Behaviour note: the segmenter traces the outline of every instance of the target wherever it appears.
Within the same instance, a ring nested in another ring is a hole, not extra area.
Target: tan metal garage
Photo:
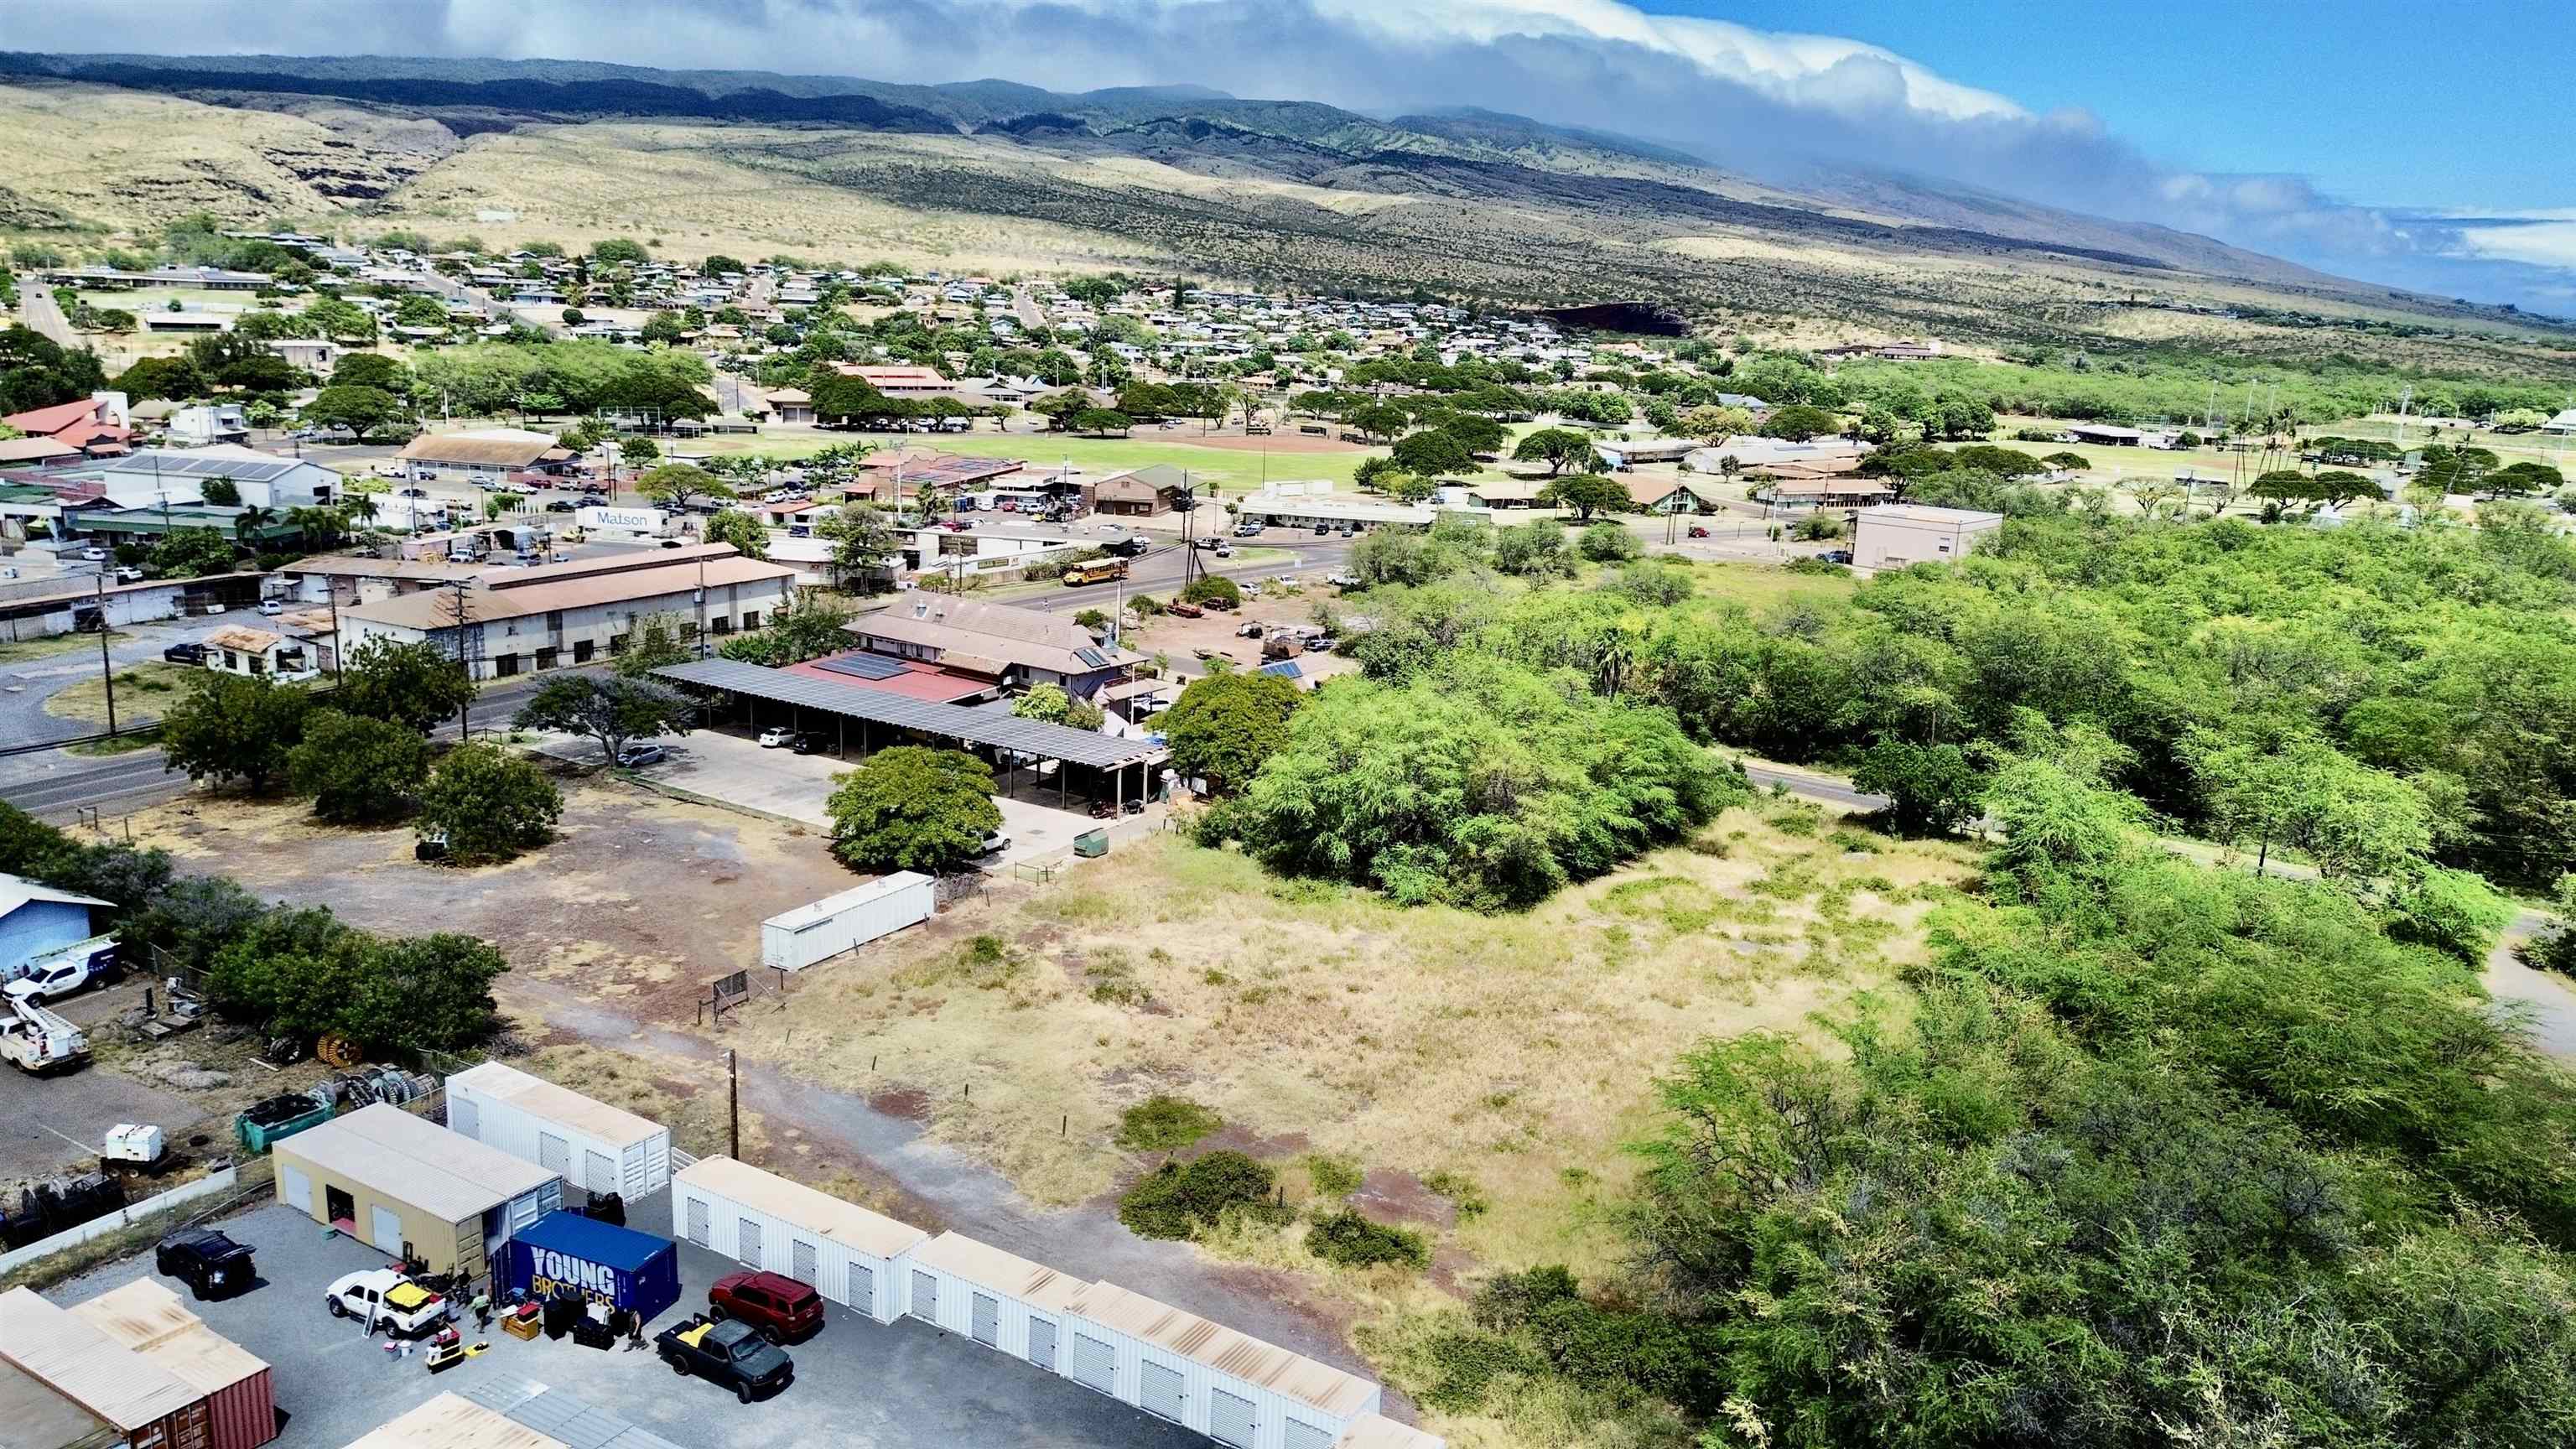
[[[557,1174],[380,1102],[288,1138],[274,1147],[278,1200],[385,1252],[418,1263],[426,1272],[489,1276],[493,1253],[518,1230],[562,1206],[562,1181]]]

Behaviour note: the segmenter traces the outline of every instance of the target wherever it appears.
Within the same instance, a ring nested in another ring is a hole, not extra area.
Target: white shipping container
[[[930,918],[935,908],[935,880],[915,872],[899,872],[767,919],[761,928],[763,966],[797,971]]]
[[[1355,1422],[1381,1408],[1380,1386],[1105,1282],[1089,1285],[1071,1303],[1066,1326],[1065,1376],[1237,1449],[1330,1449]]]
[[[577,524],[586,531],[603,529],[637,533],[658,537],[668,533],[671,527],[670,519],[658,509],[646,507],[619,507],[603,505],[583,505],[575,510]]]
[[[593,1196],[616,1191],[630,1203],[665,1186],[671,1176],[671,1143],[668,1128],[500,1063],[487,1062],[446,1079],[448,1125],[453,1131],[547,1169]]]
[[[1050,1372],[1059,1372],[1066,1316],[1087,1283],[950,1231],[914,1250],[910,1260],[914,1281],[910,1310],[912,1315]]]
[[[822,1192],[723,1156],[696,1160],[672,1177],[672,1234],[753,1268],[781,1273],[810,1285],[825,1298],[887,1324],[909,1311],[912,1285],[909,1256],[930,1237],[927,1233]]]

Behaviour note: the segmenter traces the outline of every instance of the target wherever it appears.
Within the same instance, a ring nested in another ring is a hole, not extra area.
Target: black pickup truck
[[[155,1251],[156,1271],[187,1283],[196,1299],[218,1298],[249,1290],[255,1283],[254,1250],[213,1229],[184,1229],[160,1239]]]
[[[718,1321],[699,1315],[656,1335],[656,1352],[678,1375],[694,1374],[733,1389],[739,1401],[745,1403],[783,1391],[793,1380],[793,1363],[787,1354],[761,1337],[753,1327],[737,1319]]]

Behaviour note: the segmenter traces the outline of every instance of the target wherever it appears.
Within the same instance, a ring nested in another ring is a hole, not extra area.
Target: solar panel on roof
[[[883,680],[897,677],[907,672],[905,666],[898,661],[866,653],[815,660],[816,667],[827,671],[870,680]]]
[[[1261,666],[1258,672],[1290,679],[1302,678],[1302,668],[1297,661],[1289,660],[1270,663]]]
[[[1097,648],[1086,646],[1075,650],[1076,657],[1085,663],[1094,667],[1108,667],[1112,661]]]

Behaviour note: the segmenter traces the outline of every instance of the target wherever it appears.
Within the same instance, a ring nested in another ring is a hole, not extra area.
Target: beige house
[[[204,636],[204,668],[247,677],[269,677],[285,680],[306,679],[319,671],[303,641],[273,631],[242,625],[222,627]]]
[[[657,614],[672,615],[685,637],[702,629],[716,637],[756,629],[793,599],[796,569],[736,555],[728,545],[704,546],[631,555],[637,564],[606,572],[562,573],[595,561],[530,569],[489,571],[465,588],[430,588],[341,608],[341,628],[352,652],[371,638],[388,637],[399,643],[434,642],[444,651],[461,654],[475,679],[509,676],[589,663],[624,651],[638,623]]]
[[[1853,566],[1866,569],[1900,569],[1916,563],[1950,561],[1964,557],[2003,526],[2003,514],[1907,504],[1895,504],[1863,509],[1858,513],[1853,552]]]
[[[395,1106],[378,1103],[284,1139],[273,1146],[278,1200],[380,1251],[424,1264],[427,1272],[488,1275],[493,1254],[518,1231],[562,1206],[562,1181],[556,1173],[414,1116]]]

